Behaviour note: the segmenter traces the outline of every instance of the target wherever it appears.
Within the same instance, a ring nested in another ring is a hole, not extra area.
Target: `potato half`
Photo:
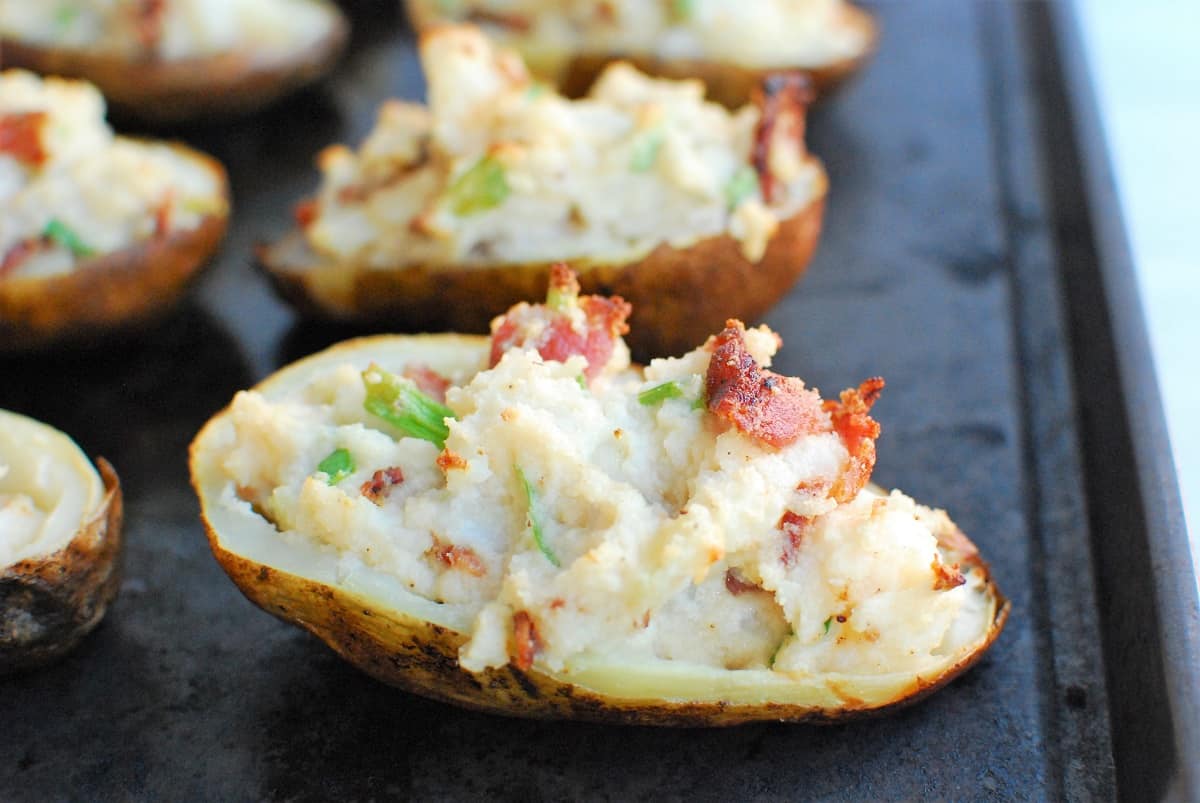
[[[325,0],[312,0],[323,9],[327,21],[325,33],[312,44],[282,55],[266,55],[255,50],[173,60],[129,58],[120,54],[38,44],[11,37],[0,38],[0,62],[6,67],[22,67],[42,74],[86,79],[100,88],[110,105],[125,113],[154,123],[171,123],[214,115],[230,115],[252,111],[319,79],[332,68],[347,42],[349,26],[340,9]]]
[[[545,80],[555,83],[568,97],[583,97],[607,65],[616,60],[628,61],[644,72],[663,78],[679,79],[698,78],[706,83],[708,98],[731,108],[737,108],[748,102],[765,74],[783,69],[798,69],[810,77],[819,95],[827,95],[860,69],[869,60],[877,45],[878,27],[870,13],[846,2],[838,14],[838,26],[859,38],[863,45],[855,54],[820,63],[781,63],[768,68],[754,68],[735,63],[697,58],[667,58],[632,50],[615,50],[599,53],[563,48],[561,42],[539,41],[534,37],[506,27],[503,16],[472,15],[466,11],[466,19],[479,23],[502,40],[522,52],[531,70]],[[408,15],[417,31],[445,22],[447,13],[435,0],[407,0]]]
[[[65,654],[99,623],[120,588],[123,498],[118,479],[111,465],[101,458],[96,461],[99,472],[68,436],[44,424],[0,409],[0,565],[0,675],[45,664]]]
[[[730,725],[758,720],[829,721],[909,703],[943,685],[975,663],[999,634],[1010,608],[970,543],[944,516],[937,536],[947,555],[980,574],[971,603],[954,625],[954,647],[916,672],[787,674],[765,669],[723,669],[684,661],[626,658],[621,655],[573,660],[566,671],[554,672],[535,660],[527,672],[512,664],[471,674],[459,665],[459,651],[472,627],[474,612],[467,605],[440,604],[413,593],[397,577],[364,565],[347,572],[334,551],[299,538],[282,538],[274,525],[248,505],[228,504],[232,489],[223,464],[233,436],[230,407],[209,421],[190,446],[190,469],[214,557],[248,598],[269,613],[312,632],[352,664],[387,683],[425,696],[484,711],[526,717],[555,717],[659,725]],[[285,368],[255,388],[267,399],[290,397],[319,374],[341,364],[420,363],[448,376],[468,377],[487,363],[488,340],[458,335],[380,336],[347,342]]]
[[[216,179],[223,208],[206,215],[196,227],[175,230],[112,253],[100,254],[83,260],[70,272],[49,276],[11,276],[0,280],[0,352],[20,352],[38,349],[108,331],[130,329],[163,315],[180,299],[194,277],[216,251],[225,234],[228,222],[228,183],[224,167],[213,158],[182,145],[172,143],[171,148],[182,157],[196,163]]]

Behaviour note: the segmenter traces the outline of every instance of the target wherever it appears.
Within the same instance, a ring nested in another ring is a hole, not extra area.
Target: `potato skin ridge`
[[[105,486],[105,494],[94,516],[76,534],[68,544],[50,555],[26,559],[0,571],[0,677],[51,663],[69,652],[100,622],[119,590],[122,573],[123,496],[117,473],[105,459],[97,458],[96,465]]]
[[[732,317],[752,322],[760,318],[801,278],[816,248],[823,219],[825,191],[779,226],[759,264],[752,263],[742,254],[740,244],[728,234],[706,238],[680,250],[663,243],[637,261],[613,264],[595,260],[571,260],[584,294],[619,295],[634,305],[626,341],[637,359],[683,354],[703,341]],[[307,316],[386,325],[396,330],[488,333],[491,320],[519,302],[543,296],[553,262],[487,267],[413,266],[388,270],[358,270],[348,291],[336,298],[319,288],[309,272],[287,270],[285,249],[295,249],[302,234],[295,232],[279,244],[259,249],[259,261],[280,294]]]

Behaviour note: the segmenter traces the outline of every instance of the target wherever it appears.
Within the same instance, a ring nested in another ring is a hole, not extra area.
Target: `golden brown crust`
[[[212,115],[227,115],[251,111],[320,78],[333,66],[348,40],[348,23],[337,8],[329,4],[331,29],[312,46],[279,59],[265,60],[253,52],[169,61],[157,60],[134,61],[117,55],[34,45],[11,38],[0,38],[3,67],[23,67],[42,74],[85,79],[97,85],[109,104],[133,116],[156,123],[168,123]]]
[[[728,235],[708,238],[680,250],[664,244],[638,261],[622,264],[606,264],[582,260],[570,261],[585,294],[619,295],[634,305],[627,342],[638,359],[681,354],[701,344],[731,316],[754,322],[779,300],[802,275],[816,247],[823,217],[824,195],[781,223],[760,263],[752,263],[743,255],[740,244]],[[491,268],[410,266],[395,270],[362,270],[336,298],[316,283],[313,273],[286,269],[313,259],[298,231],[280,243],[259,250],[259,258],[279,293],[304,313],[329,318],[385,324],[394,331],[451,331],[486,334],[491,319],[519,302],[544,295],[553,263],[502,266]]]
[[[0,570],[0,676],[50,663],[69,651],[100,622],[119,589],[121,576],[123,500],[119,479],[111,465],[102,457],[95,461],[105,487],[104,498],[91,520],[82,527],[69,544],[51,555],[27,559]]]
[[[105,331],[130,328],[146,323],[170,309],[217,248],[226,233],[228,212],[206,216],[196,228],[175,231],[164,237],[156,237],[128,249],[92,258],[69,273],[50,277],[12,277],[0,281],[0,353],[27,351]],[[217,160],[180,145],[171,145],[174,149],[203,164],[220,182],[220,197],[228,203],[228,186],[224,169]]]

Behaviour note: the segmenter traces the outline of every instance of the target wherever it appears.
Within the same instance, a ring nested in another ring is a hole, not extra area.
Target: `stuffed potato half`
[[[422,61],[430,84],[429,108],[391,101],[382,107],[376,128],[357,151],[333,145],[319,157],[324,180],[315,197],[297,206],[299,230],[260,251],[260,258],[281,294],[308,314],[387,325],[393,330],[485,333],[492,317],[544,288],[555,261],[571,260],[586,291],[621,294],[635,305],[630,344],[638,357],[684,352],[734,316],[752,320],[764,314],[804,272],[818,241],[827,182],[822,166],[803,146],[807,84],[795,74],[774,75],[760,86],[756,104],[732,113],[704,100],[700,83],[650,80],[626,64],[610,66],[587,99],[571,102],[530,79],[516,55],[493,47],[474,27],[435,28],[421,38]]]
[[[725,725],[757,720],[830,720],[913,701],[944,684],[978,660],[998,635],[1009,609],[977,551],[944,514],[864,485],[873,459],[872,423],[863,408],[878,391],[875,383],[822,404],[796,380],[782,381],[764,368],[775,348],[774,334],[732,325],[688,356],[631,369],[619,343],[610,353],[585,337],[563,363],[563,327],[524,306],[497,322],[492,340],[456,335],[386,336],[350,341],[279,371],[210,421],[191,445],[190,467],[214,555],[245,595],[265,610],[314,633],[350,662],[385,682],[437,699],[502,714],[675,725]],[[405,436],[368,414],[376,390],[393,382],[445,391],[445,441]],[[744,408],[710,379],[732,360],[770,388],[782,382],[808,412],[796,441]],[[788,488],[762,486],[781,466]],[[655,430],[665,444],[629,446]],[[557,426],[538,414],[562,402]],[[601,468],[574,463],[580,449]],[[495,399],[514,386],[523,398]],[[322,429],[321,435],[296,435],[299,427]],[[660,447],[678,450],[678,465]]]
[[[85,79],[97,85],[114,108],[156,124],[178,122],[214,114],[223,115],[249,112],[320,78],[335,64],[348,39],[348,24],[338,8],[326,0],[236,0],[217,4],[207,0],[169,0],[165,2],[117,3],[78,0],[38,3],[11,0],[0,4],[0,46],[3,66],[26,68],[43,74]]]
[[[860,68],[873,52],[878,34],[872,15],[844,0],[773,0],[756,3],[753,8],[727,0],[602,2],[587,0],[566,3],[531,0],[524,2],[406,0],[410,18],[418,31],[451,21],[468,21],[481,25],[494,39],[519,50],[537,75],[556,84],[570,97],[582,97],[612,60],[626,60],[650,75],[673,79],[700,79],[705,83],[709,98],[733,109],[749,101],[758,83],[773,70],[794,69],[807,73],[820,93],[827,93]]]
[[[104,459],[97,460],[98,472],[68,436],[40,422],[0,409],[0,675],[44,665],[65,654],[99,623],[119,589],[122,534],[122,496],[117,474]]]

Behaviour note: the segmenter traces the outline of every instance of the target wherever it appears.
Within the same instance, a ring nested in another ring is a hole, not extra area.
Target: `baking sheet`
[[[876,412],[884,427],[876,480],[948,509],[989,559],[1014,608],[1004,635],[977,668],[927,701],[883,719],[830,727],[765,724],[726,730],[666,730],[510,720],[465,712],[384,687],[345,665],[314,639],[254,608],[240,596],[209,555],[186,472],[186,445],[207,417],[271,370],[351,332],[296,320],[251,267],[253,245],[287,230],[293,201],[316,186],[313,155],[330,141],[360,141],[385,96],[420,97],[421,82],[410,38],[392,4],[348,3],[357,27],[352,50],[337,74],[319,87],[244,121],[169,131],[220,157],[230,169],[235,195],[235,221],[222,254],[189,301],[173,318],[138,340],[98,344],[74,354],[0,361],[0,405],[52,422],[116,465],[126,489],[128,554],[123,592],[102,626],[63,664],[0,683],[0,799],[113,799],[325,800],[387,798],[612,799],[1112,799],[1120,777],[1165,790],[1179,779],[1179,761],[1142,761],[1112,734],[1108,685],[1139,681],[1152,699],[1167,699],[1160,642],[1139,641],[1163,671],[1133,679],[1112,657],[1133,647],[1097,606],[1097,578],[1111,584],[1111,561],[1095,551],[1090,453],[1081,450],[1079,349],[1065,287],[1063,249],[1090,231],[1063,231],[1064,199],[1053,191],[1060,166],[1047,155],[1074,157],[1070,125],[1047,123],[1046,88],[1063,80],[1043,54],[1054,45],[1047,9],[1036,3],[885,2],[876,6],[884,30],[879,52],[862,77],[813,113],[809,147],[826,161],[832,186],[822,245],[806,279],[766,318],[786,339],[778,367],[829,393],[879,373],[889,382]],[[1052,131],[1069,138],[1048,146]]]

